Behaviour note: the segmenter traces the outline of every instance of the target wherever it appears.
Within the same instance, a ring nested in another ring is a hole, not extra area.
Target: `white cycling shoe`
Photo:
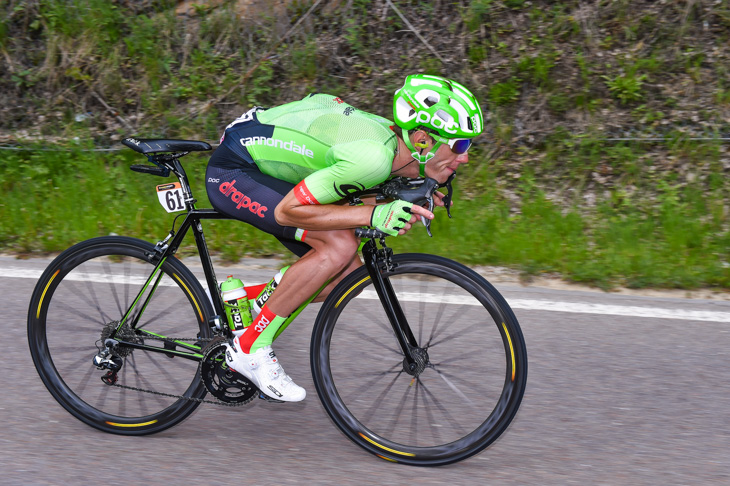
[[[253,353],[247,354],[241,351],[237,338],[234,338],[232,346],[229,342],[226,346],[226,362],[230,368],[249,379],[259,390],[272,399],[289,402],[302,401],[306,396],[306,390],[295,384],[282,368],[271,346],[264,346]]]

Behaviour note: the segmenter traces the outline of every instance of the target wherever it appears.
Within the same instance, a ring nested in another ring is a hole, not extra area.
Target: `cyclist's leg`
[[[211,204],[220,212],[248,223],[278,238],[288,249],[302,258],[289,268],[266,306],[275,316],[288,316],[327,283],[327,286],[318,298],[320,302],[342,278],[361,265],[357,252],[359,241],[352,230],[318,231],[303,231],[296,228],[283,226],[277,223],[274,216],[274,209],[295,185],[261,173],[253,162],[246,159],[247,153],[234,152],[224,143],[216,151],[210,161],[206,176],[206,187]],[[260,341],[257,336],[255,346],[253,333],[248,337],[254,350],[260,346],[270,344],[276,325],[271,325]]]
[[[275,294],[267,303],[270,309],[280,316],[287,316],[313,295],[329,280],[330,282],[315,301],[322,301],[340,280],[361,265],[357,252],[359,241],[352,230],[322,231],[303,231],[296,228],[283,226],[277,223],[274,216],[274,208],[295,185],[261,173],[246,153],[233,152],[224,142],[213,154],[206,176],[206,186],[211,203],[218,211],[248,223],[278,238],[280,242],[301,259],[288,269]]]
[[[324,302],[332,290],[348,275],[363,265],[363,264],[358,253],[356,253],[347,267],[340,272],[320,293],[312,302],[319,303]]]
[[[359,245],[359,240],[354,235],[354,230],[335,230],[331,231],[310,231],[307,235],[306,242],[312,249],[298,261],[290,267],[284,275],[275,292],[266,304],[276,314],[285,316],[290,314],[328,282],[327,286],[316,300],[320,302],[339,281],[361,265],[357,252]]]

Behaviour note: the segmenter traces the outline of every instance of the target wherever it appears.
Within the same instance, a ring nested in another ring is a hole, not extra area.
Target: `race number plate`
[[[158,199],[163,208],[169,213],[171,213],[185,210],[183,194],[180,182],[175,182],[156,186]]]

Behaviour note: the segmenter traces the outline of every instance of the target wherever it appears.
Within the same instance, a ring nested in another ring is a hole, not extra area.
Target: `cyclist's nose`
[[[460,164],[464,164],[468,163],[468,153],[462,153],[464,154],[460,154],[456,159],[456,161]]]

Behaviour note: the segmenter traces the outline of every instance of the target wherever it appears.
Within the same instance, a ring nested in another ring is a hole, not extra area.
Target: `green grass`
[[[0,249],[23,253],[56,252],[87,238],[111,234],[129,235],[155,242],[164,237],[170,229],[175,215],[166,213],[159,204],[154,187],[169,180],[133,172],[127,168],[133,163],[145,162],[131,153],[103,154],[76,151],[60,152],[28,152],[0,154],[0,183],[5,197],[0,205]],[[235,260],[245,255],[267,256],[281,252],[278,241],[242,223],[213,222],[207,229],[208,238],[217,252],[226,259]],[[199,207],[210,207],[202,182],[207,158],[191,155],[186,158],[187,170],[199,202]],[[190,251],[194,242],[190,239],[182,253]]]
[[[684,185],[662,180],[656,184],[657,203],[637,205],[617,190],[597,204],[593,212],[577,206],[567,210],[548,199],[528,173],[517,188],[521,202],[515,207],[500,194],[500,165],[473,164],[457,189],[452,220],[439,208],[432,227],[434,237],[430,239],[419,225],[407,236],[389,239],[396,251],[434,252],[468,264],[502,265],[517,269],[525,274],[559,273],[567,279],[607,288],[618,286],[640,287],[693,288],[708,286],[730,288],[730,234],[723,198],[726,194],[726,182],[722,179],[713,191],[698,183]],[[154,189],[164,179],[130,171],[128,165],[141,162],[130,150],[113,154],[76,151],[30,151],[0,153],[0,186],[4,195],[0,210],[0,250],[26,254],[56,252],[85,239],[112,233],[139,237],[154,242],[166,236],[175,218],[160,207]],[[233,261],[246,256],[289,256],[274,238],[237,221],[206,222],[206,233],[211,249],[225,259]],[[203,185],[206,156],[190,155],[184,159],[200,207],[210,207]],[[189,254],[194,251],[191,238],[180,253]]]

